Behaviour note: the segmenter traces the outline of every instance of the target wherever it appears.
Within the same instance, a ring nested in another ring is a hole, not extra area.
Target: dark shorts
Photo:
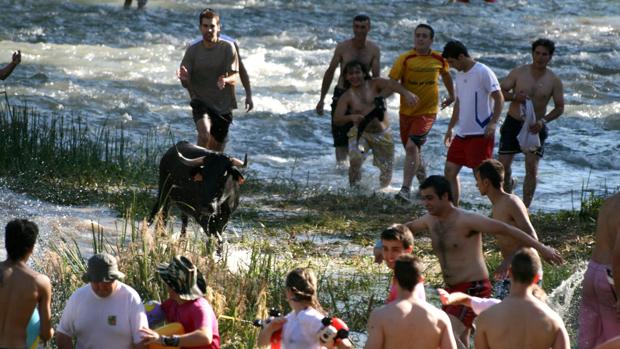
[[[462,292],[472,296],[483,298],[490,298],[492,291],[492,286],[489,280],[485,279],[486,280],[475,281],[462,283],[453,287],[449,287],[444,288],[450,293],[455,292]],[[447,306],[442,306],[442,308],[445,312],[454,316],[461,320],[466,327],[471,329],[476,315],[471,308],[463,305],[449,305]]]
[[[522,127],[524,122],[516,119],[508,114],[507,113],[504,123],[500,129],[499,154],[515,154],[523,152],[517,139],[517,137]],[[541,146],[534,151],[535,154],[542,158],[544,153],[544,144],[548,134],[548,129],[545,124],[539,134]]]
[[[203,102],[195,99],[190,102],[192,110],[193,119],[195,123],[202,119],[207,115],[211,124],[210,129],[210,134],[218,143],[224,143],[228,133],[230,125],[233,119],[232,113],[221,114]]]
[[[348,123],[344,125],[334,125],[334,116],[339,98],[343,95],[346,90],[335,86],[332,99],[331,110],[331,125],[333,138],[334,142],[333,143],[334,147],[348,147],[349,143],[347,134],[353,125],[353,123]]]

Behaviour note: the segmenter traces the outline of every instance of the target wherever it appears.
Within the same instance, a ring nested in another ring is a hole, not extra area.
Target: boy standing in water
[[[381,188],[387,187],[391,181],[394,152],[394,146],[390,129],[388,125],[388,120],[384,98],[396,92],[402,95],[407,105],[414,105],[418,102],[418,98],[394,80],[378,78],[371,79],[365,65],[357,61],[351,61],[345,65],[343,72],[346,80],[345,87],[349,89],[339,99],[334,118],[336,126],[351,123],[355,126],[348,131],[350,165],[349,170],[349,182],[352,187],[358,184],[361,179],[361,167],[371,149],[373,153],[373,164],[380,169],[380,184]]]
[[[333,56],[323,78],[320,99],[316,107],[316,111],[319,115],[323,115],[324,111],[324,100],[333,79],[336,68],[339,66],[341,73],[334,91],[331,107],[331,114],[332,120],[331,125],[337,164],[346,164],[348,153],[348,138],[347,134],[353,125],[349,123],[338,125],[334,121],[336,107],[339,99],[345,91],[345,76],[343,71],[346,64],[353,60],[358,61],[371,69],[372,77],[379,77],[380,73],[380,50],[377,44],[367,38],[371,26],[371,22],[369,17],[365,15],[356,15],[353,20],[353,38],[338,43]]]
[[[526,175],[523,184],[523,201],[526,207],[530,206],[533,199],[537,183],[538,164],[544,153],[544,143],[548,135],[547,123],[560,117],[564,110],[563,86],[561,80],[547,67],[555,51],[555,45],[553,41],[546,39],[538,39],[532,45],[532,63],[514,68],[501,83],[502,93],[506,101],[511,101],[508,113],[500,131],[499,155],[498,159],[505,167],[504,189],[508,192],[514,191],[511,167],[514,155],[522,151],[518,141],[517,137],[524,123],[524,118],[521,112],[521,107],[529,98],[532,102],[537,122],[529,128],[530,132],[539,134],[541,146],[534,151],[525,152]],[[554,103],[554,109],[546,113],[547,105],[552,98]]]
[[[53,334],[53,330],[51,326],[51,283],[47,276],[37,273],[27,266],[27,262],[32,254],[38,234],[38,228],[36,224],[24,219],[16,219],[7,224],[5,232],[5,247],[7,251],[7,259],[0,264],[0,348],[22,348],[26,347],[27,327],[34,310],[38,309],[40,321],[40,331],[38,335],[43,342],[49,341]]]

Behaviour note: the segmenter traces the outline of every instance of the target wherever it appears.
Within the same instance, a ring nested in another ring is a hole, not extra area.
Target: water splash
[[[582,283],[587,265],[586,260],[578,263],[572,275],[566,279],[557,287],[551,292],[548,298],[548,305],[557,312],[564,321],[568,332],[574,347],[576,347],[577,331],[578,325],[579,305],[581,302],[581,295]]]

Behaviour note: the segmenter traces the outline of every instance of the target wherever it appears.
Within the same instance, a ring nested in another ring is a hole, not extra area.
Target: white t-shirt
[[[466,72],[458,72],[455,81],[455,89],[459,104],[459,113],[456,134],[461,137],[475,135],[480,135],[484,134],[486,127],[491,118],[493,111],[494,102],[491,97],[491,93],[500,90],[500,85],[495,75],[492,70],[482,63],[477,62]]]
[[[77,339],[76,349],[132,349],[132,343],[139,343],[142,339],[138,328],[143,327],[148,328],[148,323],[140,297],[134,289],[117,280],[118,285],[116,290],[108,297],[102,298],[96,295],[89,284],[85,285],[74,292],[68,300],[62,315],[57,331]]]
[[[323,326],[321,321],[325,316],[312,307],[308,307],[307,309],[297,312],[294,311],[286,315],[286,321],[283,327],[282,334],[282,349],[321,349],[318,336],[318,332]]]

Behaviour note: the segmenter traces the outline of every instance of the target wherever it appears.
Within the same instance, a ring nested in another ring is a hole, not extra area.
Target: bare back
[[[50,284],[49,279],[45,276],[37,273],[20,263],[15,263],[8,260],[0,264],[0,347],[7,348],[24,348],[26,341],[26,328],[34,310],[45,291],[44,286]]]
[[[421,349],[456,348],[456,346],[448,316],[440,310],[425,302],[420,302],[404,299],[389,304],[374,311],[369,320],[369,340],[366,349],[376,348],[391,349],[412,348]]]
[[[373,77],[379,77],[379,65],[380,49],[372,40],[366,40],[366,44],[363,48],[359,49],[354,46],[353,39],[348,39],[338,44],[335,51],[335,58],[338,59],[340,68],[340,73],[337,87],[344,88],[344,80],[345,78],[342,73],[346,64],[354,60],[358,61],[365,65],[371,72]]]
[[[455,286],[461,283],[488,279],[488,272],[482,254],[482,242],[481,233],[470,229],[469,220],[476,217],[470,217],[472,213],[456,208],[447,218],[443,219],[427,214],[422,219],[426,224],[430,232],[433,250],[440,262],[445,283],[449,286]]]
[[[526,348],[530,349],[569,348],[568,337],[564,324],[558,314],[553,312],[546,304],[529,295],[524,298],[510,296],[504,299],[501,303],[490,308],[480,314],[477,320],[477,331],[475,337],[475,348],[519,349]]]
[[[591,259],[599,264],[612,265],[612,256],[614,247],[620,234],[620,215],[617,213],[620,212],[620,193],[618,193],[606,200],[602,207],[600,209],[597,221],[596,238],[595,245]]]
[[[537,119],[539,119],[545,116],[547,106],[551,98],[562,94],[562,89],[560,80],[548,67],[543,74],[539,76],[533,70],[530,64],[515,68],[502,83],[502,89],[507,90],[514,90],[515,93],[524,92],[532,101]],[[514,118],[518,120],[522,120],[520,109],[520,102],[512,101],[509,108],[509,114]]]
[[[515,195],[506,193],[502,193],[499,199],[493,203],[492,212],[492,218],[496,219],[521,230],[533,237],[537,239],[536,233],[529,219],[527,209],[521,199]],[[524,246],[513,237],[496,235],[497,244],[504,259],[512,258],[512,255],[520,248]]]

